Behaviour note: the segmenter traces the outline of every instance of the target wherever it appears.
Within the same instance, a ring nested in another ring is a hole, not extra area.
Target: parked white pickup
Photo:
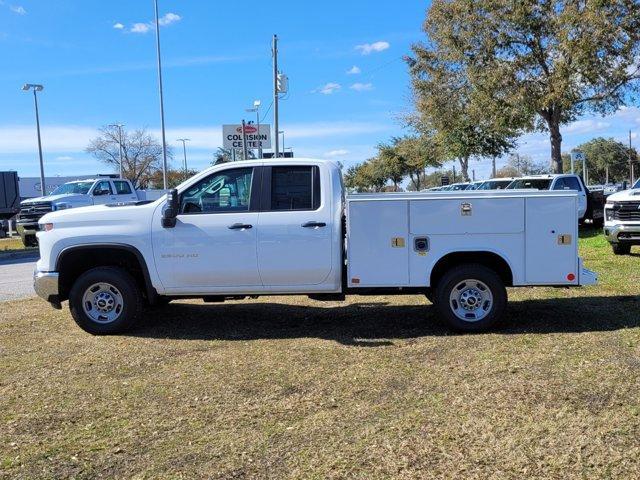
[[[98,178],[73,181],[61,185],[49,195],[35,198],[30,198],[21,202],[17,220],[17,230],[25,246],[35,246],[39,219],[48,212],[81,207],[104,204],[127,203],[156,200],[165,195],[166,190],[135,190],[133,185],[129,180],[108,176],[101,176]]]
[[[577,251],[578,228],[576,192],[471,191],[405,194],[365,194],[345,197],[340,168],[332,162],[303,159],[288,160],[250,161],[218,165],[198,174],[162,199],[147,205],[99,206],[53,212],[42,217],[39,237],[41,257],[34,275],[36,292],[57,308],[67,299],[74,319],[83,329],[96,334],[119,332],[135,324],[144,301],[153,304],[177,298],[199,297],[207,301],[221,301],[230,297],[261,295],[304,294],[316,299],[342,300],[345,294],[422,294],[433,300],[441,316],[455,329],[472,331],[489,328],[502,316],[507,300],[506,286],[552,285],[576,286],[596,283],[596,275],[583,267]]]

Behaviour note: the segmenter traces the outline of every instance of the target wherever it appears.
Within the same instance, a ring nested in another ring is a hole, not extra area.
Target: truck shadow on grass
[[[369,303],[364,302],[323,307],[319,303],[309,306],[274,303],[235,303],[212,305],[175,303],[148,313],[142,325],[130,334],[134,336],[191,340],[213,340],[244,341],[265,339],[320,338],[352,346],[391,346],[394,340],[404,340],[427,336],[457,335],[438,320],[434,306],[425,301],[424,305],[400,305],[383,302]],[[490,333],[500,334],[536,334],[608,331],[640,326],[640,296],[613,296],[608,297],[587,297],[516,301],[509,303],[505,320]]]

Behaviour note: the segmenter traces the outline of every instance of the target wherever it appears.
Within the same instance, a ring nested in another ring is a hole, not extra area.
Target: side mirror
[[[178,214],[179,210],[179,200],[178,191],[175,189],[171,189],[167,194],[167,205],[164,211],[162,217],[162,228],[171,228],[175,227],[176,223],[176,218]]]

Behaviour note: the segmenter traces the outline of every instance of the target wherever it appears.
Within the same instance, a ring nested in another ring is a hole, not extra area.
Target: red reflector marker
[[[576,277],[575,276],[573,273],[569,273],[571,274],[568,274],[566,278],[567,278],[568,281],[574,281]]]

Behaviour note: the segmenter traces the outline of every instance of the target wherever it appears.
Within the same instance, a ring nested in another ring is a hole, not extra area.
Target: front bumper
[[[34,285],[34,289],[37,295],[53,305],[55,308],[60,308],[59,294],[59,272],[42,272],[35,270],[33,275]]]
[[[622,243],[634,245],[640,245],[640,224],[607,224],[604,228],[604,234],[608,241],[613,244]]]
[[[24,223],[16,222],[16,229],[20,237],[24,239],[25,236],[34,235],[39,231],[39,225],[37,222],[31,223]]]

